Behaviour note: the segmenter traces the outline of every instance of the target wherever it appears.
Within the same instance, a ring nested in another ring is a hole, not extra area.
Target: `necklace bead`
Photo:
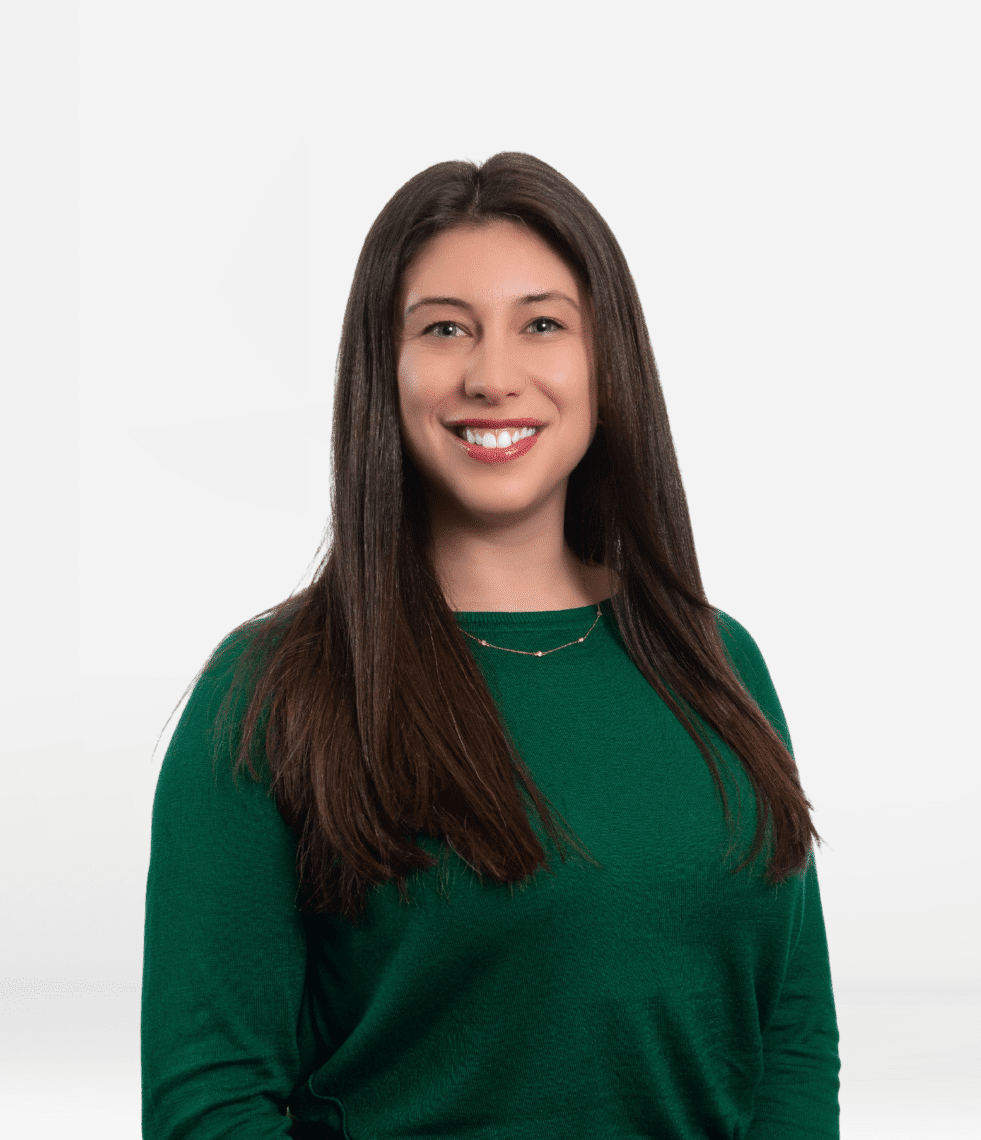
[[[478,638],[464,630],[461,632],[485,647],[496,648],[504,651],[539,657],[545,656],[571,645],[584,642],[600,619],[601,615],[601,603],[597,603],[597,614],[593,624],[587,634],[574,641],[547,651],[523,651],[496,646],[483,639]]]

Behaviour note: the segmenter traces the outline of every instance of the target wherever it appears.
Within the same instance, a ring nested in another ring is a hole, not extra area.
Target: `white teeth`
[[[464,438],[471,444],[475,443],[488,448],[507,447],[535,433],[538,429],[529,427],[503,430],[495,436],[491,431],[484,429],[476,429],[464,428]]]

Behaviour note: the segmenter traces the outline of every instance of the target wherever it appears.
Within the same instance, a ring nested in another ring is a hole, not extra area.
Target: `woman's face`
[[[398,308],[403,320],[396,334],[400,422],[403,444],[423,476],[434,521],[489,527],[530,519],[558,497],[564,507],[568,476],[585,454],[597,426],[597,391],[586,302],[570,269],[539,237],[523,226],[503,220],[476,227],[458,228],[438,235],[419,253],[405,274]],[[503,428],[510,419],[530,419],[541,426],[532,445],[524,453],[500,462],[510,451],[493,427],[476,427],[479,438],[493,431],[500,447],[478,452],[497,461],[481,462],[449,426],[476,419],[489,420]]]

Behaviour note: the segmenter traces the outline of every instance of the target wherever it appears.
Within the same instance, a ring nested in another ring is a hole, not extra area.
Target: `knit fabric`
[[[141,1033],[144,1140],[271,1140],[275,1137],[368,1140],[839,1140],[838,1030],[816,866],[776,887],[763,883],[766,847],[750,869],[730,873],[745,855],[757,821],[754,791],[739,760],[714,732],[697,722],[717,749],[738,839],[734,849],[711,771],[693,740],[627,655],[608,601],[587,640],[538,659],[467,642],[535,783],[600,866],[567,851],[563,862],[532,808],[528,815],[553,868],[516,887],[484,882],[445,845],[423,836],[418,844],[447,863],[408,877],[411,905],[400,902],[394,882],[371,891],[365,923],[299,913],[294,840],[265,785],[211,766],[212,722],[239,654],[201,676],[184,711],[161,766],[153,806],[146,911]],[[590,630],[596,606],[545,612],[456,614],[460,627],[497,645],[535,651],[572,641]],[[735,619],[717,612],[722,637],[743,684],[788,745],[791,738],[766,665],[754,639]]]

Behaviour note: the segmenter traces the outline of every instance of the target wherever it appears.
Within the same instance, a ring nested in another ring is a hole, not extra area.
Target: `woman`
[[[200,674],[163,762],[154,803],[147,894],[142,1031],[144,1138],[517,1137],[799,1138],[838,1137],[838,1034],[809,814],[779,701],[753,637],[705,597],[662,393],[638,297],[618,243],[591,203],[552,167],[526,154],[500,153],[483,164],[441,162],[409,180],[383,209],[364,242],[344,319],[333,415],[332,541],[311,586],[230,633]],[[580,857],[567,862],[555,816]]]

